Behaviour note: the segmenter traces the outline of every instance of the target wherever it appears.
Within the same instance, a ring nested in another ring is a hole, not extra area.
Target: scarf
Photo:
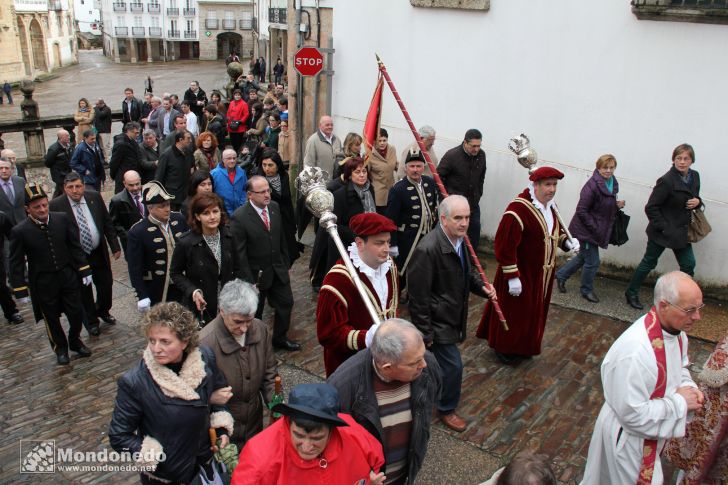
[[[276,193],[280,195],[282,191],[281,181],[280,176],[281,175],[277,174],[271,177],[267,176],[265,177],[267,181],[268,181],[270,186]]]
[[[370,183],[371,182],[367,181],[364,186],[360,187],[352,182],[355,191],[362,202],[362,204],[365,213],[376,212],[376,208],[373,197],[370,191]]]

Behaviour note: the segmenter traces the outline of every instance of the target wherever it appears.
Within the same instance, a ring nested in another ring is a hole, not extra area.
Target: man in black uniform
[[[82,302],[85,312],[84,323],[89,334],[95,336],[100,335],[99,319],[114,326],[116,319],[109,313],[112,306],[112,293],[113,279],[109,254],[110,248],[115,260],[120,257],[121,250],[114,227],[102,197],[99,193],[86,187],[78,173],[70,172],[64,179],[64,196],[57,197],[50,202],[49,206],[52,211],[65,213],[77,229],[81,246],[91,267],[94,285],[96,289],[96,301],[91,285],[81,288]]]
[[[162,184],[156,181],[152,181],[144,185],[142,192],[142,200],[146,207],[148,215],[135,224],[128,232],[126,256],[130,280],[137,294],[139,312],[145,312],[153,305],[160,302],[179,301],[181,295],[178,289],[171,283],[169,269],[173,252],[177,239],[189,229],[181,213],[170,211],[170,201],[175,197],[168,193]]]
[[[91,285],[91,271],[79,242],[79,232],[64,213],[49,212],[47,195],[39,184],[30,184],[25,186],[25,201],[28,218],[14,227],[11,232],[10,244],[11,266],[10,277],[16,298],[22,303],[29,301],[29,287],[33,300],[33,305],[36,321],[44,320],[51,346],[56,354],[58,365],[69,365],[68,349],[78,353],[80,357],[89,357],[92,352],[80,339],[83,312],[81,306],[80,283]],[[70,327],[67,339],[59,319],[62,312],[66,314]],[[28,262],[28,280],[25,276],[25,258]]]
[[[437,222],[438,191],[435,182],[431,177],[423,175],[425,166],[425,160],[419,149],[412,149],[408,152],[405,162],[405,177],[396,183],[390,190],[387,202],[386,216],[392,220],[398,228],[392,235],[390,246],[390,253],[395,259],[400,278],[400,288],[404,287],[405,280],[404,275],[412,254],[419,241],[434,227]]]

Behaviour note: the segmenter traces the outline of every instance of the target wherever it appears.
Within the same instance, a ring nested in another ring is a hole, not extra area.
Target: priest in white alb
[[[589,451],[582,485],[658,485],[664,483],[660,455],[668,438],[684,436],[688,413],[701,408],[704,398],[688,372],[688,339],[686,333],[700,317],[700,310],[704,307],[701,289],[687,274],[677,271],[660,276],[655,286],[654,305],[647,314],[638,319],[616,340],[607,353],[601,367],[601,375],[605,402],[597,419]]]

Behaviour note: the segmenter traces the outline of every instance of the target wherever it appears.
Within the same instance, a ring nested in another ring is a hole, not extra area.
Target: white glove
[[[365,337],[365,346],[368,348],[371,344],[375,333],[380,325],[380,323],[375,323],[368,329],[366,334]]]
[[[509,293],[512,296],[519,296],[522,292],[522,284],[520,278],[514,278],[508,279]]]
[[[580,249],[580,244],[578,240],[579,239],[573,238],[570,240],[566,239],[565,245],[567,248],[575,253],[578,253]]]
[[[145,298],[143,299],[138,301],[138,310],[142,313],[144,313],[150,309],[151,302],[149,298]]]
[[[399,254],[398,246],[391,246],[389,250],[389,255],[394,258],[396,258],[400,255]]]
[[[83,285],[87,286],[91,285],[92,281],[92,276],[90,275],[83,277],[82,281]]]
[[[22,297],[24,298],[17,299],[17,303],[22,304],[26,304],[30,302],[30,298],[28,297]]]

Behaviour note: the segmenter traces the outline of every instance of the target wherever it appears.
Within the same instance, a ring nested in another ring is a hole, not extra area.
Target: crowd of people
[[[148,343],[141,361],[121,377],[108,439],[115,451],[166,456],[141,474],[142,483],[182,483],[220,473],[212,453],[233,443],[242,451],[231,483],[414,483],[427,451],[433,409],[443,424],[458,433],[472,426],[458,414],[464,365],[458,345],[466,339],[469,293],[489,300],[477,332],[505,366],[540,355],[553,286],[565,293],[567,280],[581,268],[581,295],[594,305],[600,301],[593,287],[601,249],[608,247],[617,211],[625,207],[614,173],[618,162],[611,153],[598,157],[593,175],[584,186],[568,234],[553,206],[562,171],[544,165],[532,171],[524,189],[505,208],[495,234],[496,274],[492,285],[482,279],[471,259],[466,242],[478,249],[486,160],[479,129],[467,129],[462,142],[438,157],[434,149],[436,130],[426,125],[419,130],[426,153],[415,142],[398,155],[384,128],[369,148],[359,134],[335,135],[332,116],[324,115],[306,143],[300,163],[327,171],[340,236],[354,270],[353,275],[326,229],[314,220],[315,242],[308,265],[317,300],[316,330],[328,383],[296,386],[285,403],[272,407],[283,419],[263,429],[263,405],[272,402],[276,372],[275,350],[298,351],[302,345],[288,337],[295,303],[288,271],[304,250],[299,238],[312,221],[301,200],[294,204],[288,172],[290,165],[286,92],[276,68],[276,82],[262,95],[259,71],[238,78],[228,100],[217,90],[208,94],[193,80],[183,95],[146,93],[142,101],[127,87],[122,102],[123,132],[111,137],[111,114],[103,99],[78,101],[76,134],[60,129],[44,160],[56,188],[50,197],[42,185],[27,180],[11,149],[0,152],[0,226],[9,248],[4,265],[18,303],[32,301],[35,320],[44,322],[58,365],[70,364],[69,351],[90,358],[93,350],[80,339],[83,328],[92,338],[102,335],[101,321],[113,326],[111,258],[125,258]],[[706,387],[699,388],[688,372],[686,329],[701,316],[702,294],[692,277],[696,262],[687,234],[692,211],[702,206],[694,149],[687,143],[674,148],[670,170],[658,180],[645,209],[649,220],[647,250],[625,294],[629,305],[643,309],[638,290],[666,247],[674,251],[681,271],[666,274],[656,282],[654,306],[615,342],[601,365],[605,404],[596,423],[584,484],[662,483],[660,452],[670,439],[671,456],[682,459],[687,484],[725,474],[725,459],[687,456],[681,436],[702,440],[702,429],[714,430],[708,443],[724,453],[728,444],[714,423],[726,405],[725,390],[725,358],[711,357]],[[526,453],[488,483],[556,483],[544,461]],[[23,322],[3,275],[0,303],[10,324]],[[115,191],[107,207],[100,194],[108,170]],[[557,248],[576,256],[557,269]],[[273,310],[272,326],[262,321],[266,300]],[[411,322],[398,318],[401,305],[408,305]],[[688,412],[705,421],[703,428],[688,422]],[[220,441],[210,443],[208,428],[215,429]],[[60,322],[64,313],[70,326],[67,335]],[[448,196],[437,190],[440,180]]]

